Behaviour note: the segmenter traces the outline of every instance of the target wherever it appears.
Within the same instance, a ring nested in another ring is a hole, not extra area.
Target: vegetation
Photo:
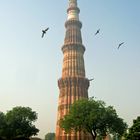
[[[45,136],[45,140],[55,140],[55,133],[47,133]]]
[[[6,123],[5,116],[3,112],[0,112],[0,140],[1,140],[4,135],[5,132],[4,131],[6,127]]]
[[[82,131],[90,133],[93,139],[94,140],[96,139],[97,135],[99,135],[103,137],[105,137],[107,133],[113,134],[116,133],[121,136],[123,134],[127,127],[127,124],[122,120],[124,119],[119,118],[117,114],[115,109],[111,106],[109,106],[107,107],[105,103],[102,101],[98,100],[96,101],[92,98],[88,99],[84,99],[76,101],[71,107],[69,113],[60,120],[60,125],[65,131],[67,133],[74,130],[75,131]]]
[[[140,140],[140,116],[138,116],[136,120],[133,120],[133,125],[129,128],[128,133],[125,134],[125,136],[126,140]]]
[[[31,108],[27,107],[16,107],[9,111],[5,114],[1,112],[0,113],[0,136],[8,140],[16,139],[21,137],[22,138],[29,138],[31,136],[36,135],[39,131],[32,123],[36,121],[37,119],[37,113],[33,111],[32,110]]]

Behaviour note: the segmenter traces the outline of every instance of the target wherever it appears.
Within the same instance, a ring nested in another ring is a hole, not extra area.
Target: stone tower
[[[62,47],[63,56],[63,61],[62,76],[58,81],[58,86],[60,91],[58,105],[57,123],[56,126],[56,140],[89,140],[88,136],[81,132],[73,132],[69,134],[67,134],[60,128],[59,124],[59,120],[65,115],[69,112],[70,105],[74,103],[73,102],[82,98],[88,98],[88,93],[89,81],[85,76],[85,71],[84,60],[83,56],[85,51],[85,48],[82,42],[81,30],[82,24],[79,20],[79,14],[80,10],[77,6],[77,0],[69,0],[69,5],[67,11],[68,16],[66,21],[65,24],[66,32],[64,41],[64,45]]]

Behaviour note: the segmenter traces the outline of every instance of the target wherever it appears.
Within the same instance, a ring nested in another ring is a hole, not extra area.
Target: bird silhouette
[[[47,30],[48,31],[49,28],[47,28],[44,30],[42,30],[42,38],[44,37],[44,33],[45,35]]]
[[[88,80],[91,81],[95,79],[93,78],[91,79]]]
[[[100,29],[98,29],[95,34],[96,36],[100,31]]]
[[[125,43],[123,42],[118,45],[118,49]]]

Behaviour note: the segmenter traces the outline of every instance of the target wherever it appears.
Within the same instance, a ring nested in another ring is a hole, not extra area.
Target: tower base
[[[92,137],[90,136],[79,136],[81,137],[77,136],[58,136],[58,138],[57,136],[55,140],[92,140]]]

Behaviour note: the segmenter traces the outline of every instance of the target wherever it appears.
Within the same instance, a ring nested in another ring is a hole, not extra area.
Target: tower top
[[[78,7],[77,6],[77,0],[69,0],[69,6],[67,10],[68,16],[67,20],[68,19],[69,20],[74,19],[75,20],[79,20],[79,13],[80,11]]]
[[[69,6],[72,7],[70,6],[74,7],[77,7],[77,0],[69,0]]]

